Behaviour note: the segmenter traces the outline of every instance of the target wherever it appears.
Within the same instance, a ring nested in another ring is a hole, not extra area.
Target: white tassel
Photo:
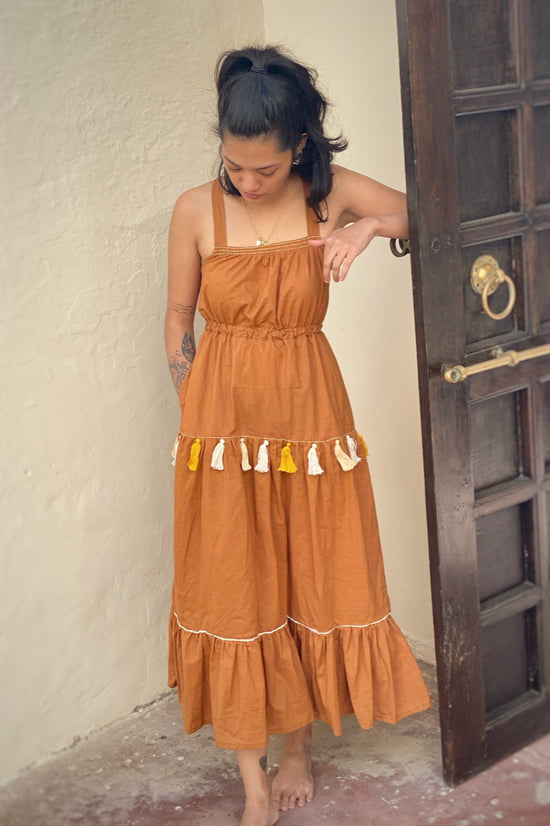
[[[267,449],[270,441],[266,440],[259,446],[258,456],[258,460],[256,465],[254,469],[259,472],[266,473],[269,471],[269,459]]]
[[[176,460],[179,444],[182,437],[181,433],[178,433],[171,452],[172,461],[171,462],[172,466],[175,466],[176,462]]]
[[[347,444],[351,459],[356,464],[362,460],[357,454],[357,441],[349,435],[346,435]]]
[[[224,452],[225,448],[225,441],[222,437],[214,449],[212,456],[211,463],[211,468],[218,470],[224,470],[223,457]]]
[[[251,469],[251,465],[250,465],[248,452],[246,443],[244,438],[240,438],[241,450],[241,467],[243,471],[247,471]]]
[[[309,450],[307,455],[308,461],[308,475],[321,475],[324,471],[320,465],[318,456],[317,451],[317,445],[313,444]]]
[[[344,452],[340,445],[340,441],[335,439],[335,447],[334,449],[335,455],[340,465],[344,471],[348,471],[354,468],[356,463]]]

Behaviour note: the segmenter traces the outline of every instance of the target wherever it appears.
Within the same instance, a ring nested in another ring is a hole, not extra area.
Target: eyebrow
[[[272,164],[257,168],[255,171],[260,171],[272,168],[278,166],[278,163],[274,163]],[[233,165],[234,166],[238,167],[241,166],[237,163],[233,161],[225,155],[223,155],[224,160]]]

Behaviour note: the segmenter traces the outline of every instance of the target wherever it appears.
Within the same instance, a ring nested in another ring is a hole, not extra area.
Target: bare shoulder
[[[173,211],[173,221],[177,223],[184,222],[184,223],[200,221],[201,216],[206,215],[211,209],[211,197],[213,181],[188,189],[181,194],[176,201]]]
[[[338,227],[364,217],[391,214],[406,211],[406,198],[404,193],[390,187],[375,179],[363,174],[336,164],[332,164],[333,182],[332,190],[328,198],[329,213],[332,211]]]
[[[212,250],[213,244],[212,189],[214,182],[210,181],[204,184],[191,188],[182,193],[175,203],[171,219],[170,234],[175,243],[181,242],[188,244],[192,244],[202,259],[208,256]]]

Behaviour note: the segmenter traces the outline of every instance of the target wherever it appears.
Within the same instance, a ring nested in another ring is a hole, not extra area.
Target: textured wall
[[[0,774],[5,777],[151,699],[166,686],[166,626],[171,575],[172,470],[168,458],[179,415],[163,354],[162,323],[165,295],[165,244],[171,208],[179,192],[211,175],[216,147],[208,132],[212,108],[212,66],[221,49],[264,37],[261,0],[161,0],[160,4],[139,0],[50,0],[7,0],[0,8],[2,96],[1,107],[4,192],[0,222],[6,240],[2,252],[1,342],[3,415],[1,464],[7,481],[0,490],[2,558],[0,610],[2,748]]]
[[[330,307],[325,328],[340,363],[351,398],[357,426],[367,439],[393,612],[418,653],[430,661],[434,658],[423,476],[410,269],[408,259],[398,260],[391,255],[387,240],[377,239],[356,264],[344,284],[332,285]],[[267,41],[283,43],[320,72],[320,80],[333,104],[333,130],[343,130],[351,146],[337,161],[397,188],[405,189],[396,21],[394,3],[383,0],[339,0],[336,13],[327,14],[319,0],[263,0]]]

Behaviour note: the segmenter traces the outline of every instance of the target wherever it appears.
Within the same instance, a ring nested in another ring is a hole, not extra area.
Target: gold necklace
[[[260,234],[250,214],[245,198],[241,196],[243,205],[251,225],[257,237],[255,246],[261,246],[269,244],[270,240],[274,233],[282,217],[286,204],[286,200],[289,187],[289,183],[287,182],[281,210],[268,236],[265,238]]]

